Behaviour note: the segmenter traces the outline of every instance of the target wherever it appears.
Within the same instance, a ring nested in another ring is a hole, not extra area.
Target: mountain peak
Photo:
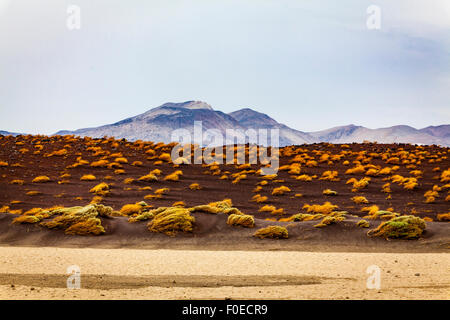
[[[270,122],[270,124],[278,124],[274,119],[270,118],[267,114],[261,113],[249,108],[242,108],[242,109],[229,113],[229,115],[236,119],[236,120],[240,122],[247,121],[253,121]]]
[[[166,107],[175,108],[179,108],[192,109],[190,110],[197,109],[202,109],[213,110],[213,108],[208,103],[201,101],[185,101],[187,102],[177,103],[171,103],[173,102],[166,103],[159,107],[160,108]]]
[[[185,102],[177,103],[169,102],[165,103],[159,107],[153,108],[140,115],[133,117],[133,119],[141,120],[145,120],[152,119],[158,116],[163,115],[169,115],[179,113],[183,111],[183,109],[194,110],[207,110],[214,111],[212,107],[208,104],[204,102],[200,101],[187,101]],[[118,124],[122,123],[121,120]],[[127,121],[132,118],[128,118]]]

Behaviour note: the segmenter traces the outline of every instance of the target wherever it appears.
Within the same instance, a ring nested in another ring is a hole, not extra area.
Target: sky
[[[205,101],[215,109],[228,113],[246,107],[268,114],[278,121],[301,131],[317,131],[341,125],[354,124],[375,128],[404,124],[418,128],[450,123],[450,1],[446,0],[344,0],[340,1],[324,0],[126,0],[0,0],[0,129],[15,132],[51,134],[63,129],[71,130],[108,124],[142,113],[166,102]],[[366,9],[375,4],[380,10],[380,29],[369,29],[366,22],[373,14]],[[80,29],[69,29],[66,23],[75,17],[67,8],[72,5],[79,7]]]

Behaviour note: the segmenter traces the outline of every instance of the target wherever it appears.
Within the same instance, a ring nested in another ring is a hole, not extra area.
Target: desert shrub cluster
[[[51,216],[54,216],[53,220],[41,222],[40,225],[50,229],[63,229],[66,234],[75,235],[100,235],[106,232],[99,217],[109,217],[113,215],[114,210],[110,207],[94,204],[83,207],[79,206],[75,207],[61,208],[50,210]]]
[[[258,162],[242,163],[236,160],[223,164],[213,161],[214,151],[208,155],[192,155],[192,159],[182,158],[172,161],[170,155],[175,144],[158,143],[147,141],[130,141],[105,137],[100,139],[70,136],[30,136],[0,137],[0,186],[9,191],[0,204],[4,212],[19,215],[14,223],[46,223],[60,215],[49,216],[49,211],[26,215],[21,213],[33,206],[69,202],[72,207],[88,204],[97,205],[103,203],[113,206],[131,222],[154,221],[159,207],[187,209],[190,215],[200,213],[227,214],[230,221],[244,221],[242,208],[256,219],[269,219],[275,222],[292,222],[315,221],[315,225],[324,226],[341,222],[344,217],[355,214],[374,225],[405,216],[417,216],[429,221],[447,222],[450,187],[449,149],[436,146],[420,146],[401,144],[384,145],[373,143],[340,145],[322,144],[283,147],[276,151],[281,156],[278,174],[262,175],[262,169],[269,165]],[[238,145],[233,151],[243,150],[246,157],[257,157],[262,149],[252,145]],[[95,219],[74,227],[80,234],[99,226]],[[225,192],[220,196],[235,200],[210,202],[218,189]],[[188,192],[206,200],[200,205],[191,205],[192,196],[184,197]],[[202,165],[189,165],[195,160],[203,160]],[[196,145],[191,145],[191,150],[205,149]],[[13,157],[7,152],[15,150]]]
[[[416,239],[420,237],[426,228],[426,222],[422,219],[415,216],[408,215],[404,216],[396,217],[388,221],[383,222],[376,228],[369,231],[368,235],[376,237],[382,237],[388,239]]]
[[[195,219],[191,214],[190,210],[185,208],[175,207],[169,208],[163,208],[155,213],[153,218],[148,224],[148,229],[152,232],[163,233],[170,236],[174,236],[178,232],[192,232]]]

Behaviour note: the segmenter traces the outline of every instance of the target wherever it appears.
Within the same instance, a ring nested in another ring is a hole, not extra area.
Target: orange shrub
[[[149,174],[142,176],[139,178],[138,177],[138,181],[144,181],[149,182],[158,181],[158,178],[153,174],[149,173]]]
[[[179,171],[176,171],[170,174],[165,177],[164,178],[165,181],[177,181],[179,180],[179,176],[182,175],[181,171],[177,170]]]
[[[353,168],[348,169],[345,173],[346,174],[361,174],[365,173],[365,169],[364,166],[360,165],[357,166]]]
[[[319,179],[320,180],[335,181],[339,181],[338,177],[337,179],[338,173],[338,171],[325,171]]]
[[[274,188],[272,192],[272,195],[284,195],[286,193],[291,192],[291,189],[285,186],[279,186],[281,187]]]
[[[109,189],[110,189],[109,185],[103,182],[93,187],[90,191],[91,193],[95,193],[97,195],[104,196],[108,194],[109,194]]]
[[[92,181],[96,180],[96,177],[94,175],[88,174],[87,175],[83,175],[80,179],[82,181]]]
[[[387,183],[382,186],[382,191],[386,193],[390,193],[392,192],[390,187],[390,183]]]
[[[309,212],[318,213],[326,215],[329,214],[339,207],[336,205],[334,205],[329,202],[325,202],[323,205],[314,204],[312,205],[306,204],[302,207],[308,211],[306,212]]]
[[[272,205],[265,205],[258,210],[260,212],[269,212],[271,213],[276,210],[276,207]]]
[[[312,177],[308,175],[304,174],[299,176],[298,176],[294,179],[301,181],[312,181]]]
[[[128,162],[129,161],[125,158],[123,157],[119,157],[115,159],[114,162],[123,164],[127,164]]]
[[[43,183],[51,181],[51,179],[49,177],[45,176],[39,176],[35,178],[31,181],[34,183]]]
[[[198,190],[202,189],[200,185],[197,183],[193,183],[188,187],[192,190]]]
[[[256,201],[258,203],[262,203],[267,201],[268,199],[268,197],[266,196],[261,196],[257,198]]]
[[[24,180],[21,180],[18,179],[10,181],[10,185],[11,184],[23,185],[24,184]]]
[[[169,162],[171,161],[171,155],[168,153],[163,153],[157,158],[162,161]]]
[[[440,181],[444,183],[450,182],[450,169],[448,169],[442,172],[440,177]]]
[[[90,164],[91,167],[107,167],[109,163],[107,160],[98,160],[100,161],[95,161]]]
[[[43,216],[39,215],[33,216],[35,215],[23,215],[16,218],[12,221],[12,223],[17,224],[32,224],[40,222],[43,218]]]
[[[355,196],[350,199],[357,204],[366,204],[370,202],[363,196]]]
[[[143,210],[144,208],[145,207],[139,204],[127,204],[123,206],[122,207],[120,211],[121,214],[125,215],[140,214]]]
[[[438,221],[450,221],[450,213],[445,213],[441,214],[438,214],[437,217]]]
[[[31,196],[33,196],[41,194],[41,192],[32,190],[33,191],[30,191],[26,192],[26,195]]]
[[[325,195],[330,196],[336,196],[337,194],[337,192],[330,189],[326,189],[321,192]]]
[[[158,189],[154,192],[156,195],[160,195],[167,194],[170,190],[170,188],[160,188],[162,189]]]

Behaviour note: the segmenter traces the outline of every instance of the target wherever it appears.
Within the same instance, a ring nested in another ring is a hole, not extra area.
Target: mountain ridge
[[[279,129],[280,146],[322,142],[339,143],[346,143],[370,141],[383,143],[439,144],[445,146],[450,146],[450,125],[429,126],[421,129],[417,129],[406,125],[398,125],[390,127],[371,129],[353,124],[335,127],[323,130],[311,132],[305,132],[291,128],[277,121],[266,114],[259,112],[247,107],[228,113],[213,109],[211,105],[201,101],[190,100],[185,102],[177,103],[171,102],[165,103],[158,107],[150,109],[140,114],[113,123],[95,127],[72,130],[61,130],[54,134],[70,134],[100,138],[106,136],[111,136],[117,138],[125,138],[130,141],[143,140],[169,142],[174,140],[172,135],[178,129],[186,129],[193,137],[194,131],[194,124],[197,120],[202,122],[202,129],[220,133],[225,138],[227,129],[233,129],[241,135],[248,129]],[[203,145],[210,145],[216,142],[213,136],[208,136]],[[225,140],[221,143],[229,143],[234,141]]]
[[[3,130],[0,130],[0,135],[6,136],[10,135],[15,136],[22,135],[22,133],[11,132]]]

